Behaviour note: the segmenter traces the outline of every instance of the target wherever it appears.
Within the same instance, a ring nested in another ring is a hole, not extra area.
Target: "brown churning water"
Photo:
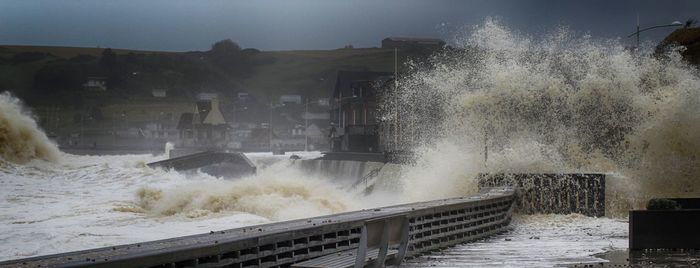
[[[54,143],[50,141],[44,132],[40,130],[35,121],[27,112],[23,112],[22,105],[19,100],[7,93],[0,93],[0,159],[17,163],[25,163],[34,159],[41,159],[51,161],[56,161],[59,157],[59,151]]]

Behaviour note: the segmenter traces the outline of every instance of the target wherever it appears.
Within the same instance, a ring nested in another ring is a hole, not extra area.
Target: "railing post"
[[[401,263],[405,256],[407,252],[408,245],[409,239],[409,227],[410,225],[408,216],[406,216],[403,221],[401,229],[401,239],[398,250],[398,253],[395,260],[394,265],[398,265]]]
[[[380,267],[384,267],[384,265],[386,257],[388,251],[389,241],[389,230],[390,224],[388,220],[384,220],[382,229],[382,233],[380,242],[378,255],[374,267],[378,268]]]
[[[362,226],[360,239],[356,256],[355,264],[354,267],[357,268],[363,268],[365,264],[365,262],[367,251],[367,242],[368,238],[367,233],[367,228],[366,224]]]

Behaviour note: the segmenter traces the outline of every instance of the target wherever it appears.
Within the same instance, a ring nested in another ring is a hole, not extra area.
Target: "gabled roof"
[[[202,122],[203,124],[220,125],[226,124],[226,122],[220,110],[219,105],[218,99],[214,98],[211,102],[211,106],[210,110],[207,114]]]

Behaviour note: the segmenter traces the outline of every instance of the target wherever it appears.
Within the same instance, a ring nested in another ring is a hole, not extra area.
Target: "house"
[[[229,136],[230,127],[220,110],[218,98],[214,98],[210,101],[202,100],[196,102],[193,113],[183,113],[180,118],[177,128],[180,133],[179,137],[181,146],[218,147],[225,146],[230,142],[230,134]]]
[[[218,93],[204,92],[197,94],[197,100],[202,101],[211,101],[214,99],[219,98]]]
[[[443,40],[434,38],[428,38],[406,37],[389,37],[382,40],[382,48],[395,49],[393,48],[402,49],[413,49],[417,48],[432,49],[438,49],[443,48],[446,44]]]
[[[301,104],[302,102],[302,97],[299,95],[281,95],[279,98],[279,100],[280,104],[284,105],[291,104]]]
[[[305,133],[305,141],[308,146],[307,150],[316,150],[320,148],[327,148],[328,140],[327,132],[319,126],[311,122],[306,128]]]
[[[321,106],[328,106],[330,105],[330,101],[329,98],[319,98],[317,102],[318,105]]]
[[[250,97],[248,92],[238,92],[237,95],[237,100],[240,101],[247,101],[249,98]]]
[[[167,95],[167,90],[161,89],[153,89],[151,92],[152,96],[158,98],[165,98]]]
[[[88,77],[85,83],[82,85],[85,90],[92,91],[100,91],[102,92],[107,91],[107,78],[105,77]]]
[[[381,91],[389,81],[393,81],[393,74],[386,72],[372,72],[340,71],[337,75],[335,88],[332,96],[334,101],[329,114],[332,127],[329,134],[331,138],[331,151],[379,152],[379,123],[377,111]]]

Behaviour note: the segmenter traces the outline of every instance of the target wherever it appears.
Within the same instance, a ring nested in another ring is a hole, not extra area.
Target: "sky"
[[[636,30],[637,15],[642,27],[651,26],[700,17],[700,0],[579,1],[557,0],[275,0],[218,0],[214,1],[160,0],[0,0],[0,45],[38,45],[123,48],[129,49],[177,51],[208,50],[213,42],[229,38],[246,48],[257,48],[263,50],[332,49],[350,44],[356,47],[369,47],[380,46],[381,39],[390,36],[436,37],[448,40],[490,17],[521,33],[536,36],[544,34],[563,25],[580,34],[589,34],[595,38],[617,38],[632,44],[634,39],[625,37]],[[669,27],[642,33],[642,40],[657,42],[673,30]]]

